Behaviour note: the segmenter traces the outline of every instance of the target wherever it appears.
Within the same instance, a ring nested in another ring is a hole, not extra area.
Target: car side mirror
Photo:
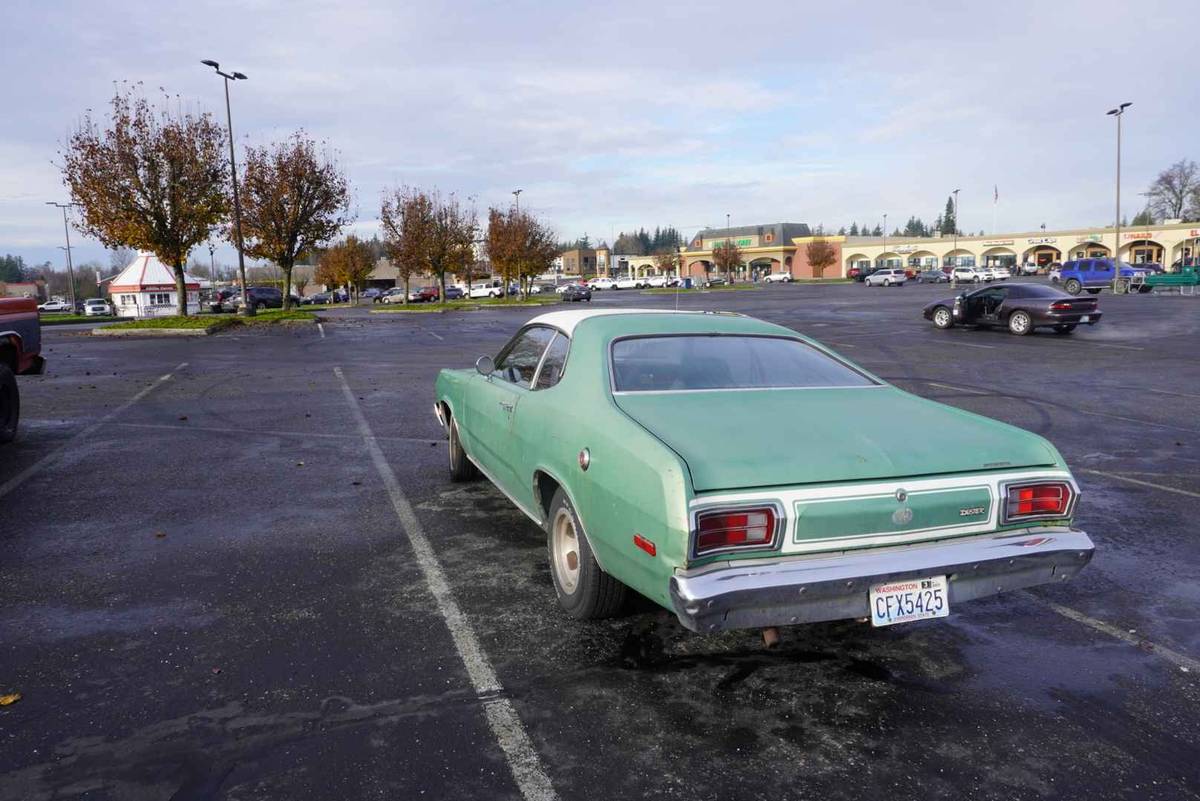
[[[495,363],[491,356],[484,355],[479,357],[476,362],[475,365],[477,372],[485,376],[489,376],[495,372]]]

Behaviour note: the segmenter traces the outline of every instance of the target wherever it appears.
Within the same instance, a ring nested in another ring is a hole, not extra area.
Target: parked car
[[[468,293],[470,298],[497,298],[505,296],[506,290],[503,282],[499,279],[485,282],[472,284]]]
[[[943,271],[936,268],[930,268],[918,273],[915,279],[917,283],[948,283],[950,280],[949,276]]]
[[[614,279],[607,277],[598,277],[592,279],[588,282],[588,286],[594,291],[600,291],[614,288],[616,283]]]
[[[990,282],[996,280],[997,276],[995,270],[991,267],[983,266],[975,268],[985,282]]]
[[[978,283],[985,280],[984,274],[980,271],[973,267],[960,266],[954,268],[951,273],[951,279],[957,283]]]
[[[897,268],[885,268],[874,272],[863,281],[866,286],[903,286],[908,279],[903,269]]]
[[[1059,278],[1065,290],[1072,295],[1076,295],[1085,290],[1092,294],[1098,294],[1105,288],[1111,286],[1114,280],[1114,272],[1118,270],[1120,278],[1132,279],[1135,275],[1148,275],[1151,271],[1138,268],[1123,262],[1116,269],[1112,259],[1104,258],[1086,258],[1088,259],[1069,260],[1062,265]]]
[[[566,302],[573,302],[584,301],[591,302],[592,296],[592,290],[586,286],[575,284],[569,284],[562,293],[562,300]]]
[[[58,300],[51,300],[36,306],[39,311],[51,313],[64,313],[73,311],[73,307],[69,302]]]
[[[623,277],[615,280],[612,288],[615,290],[630,289],[641,289],[644,285],[642,279],[631,277]]]
[[[364,290],[363,291],[360,296],[362,299],[369,300],[373,302],[379,302],[379,300],[386,291],[372,287]]]
[[[655,275],[644,278],[644,285],[648,288],[665,288],[674,286],[678,284],[678,279],[672,276],[664,275]]]
[[[36,375],[44,372],[45,360],[41,355],[41,336],[39,308],[34,298],[0,298],[0,379],[0,444],[11,442],[16,437],[20,414],[20,395],[16,375]]]
[[[283,302],[283,296],[281,290],[276,287],[247,287],[246,291],[250,304],[258,311],[282,308]],[[243,301],[241,295],[235,294],[226,299],[222,304],[222,311],[235,311],[242,306]]]
[[[704,287],[711,287],[724,286],[729,283],[726,278],[721,277],[711,277],[704,282]]]
[[[771,273],[765,276],[763,280],[769,283],[788,283],[796,281],[794,277],[790,272],[780,272],[778,273]]]
[[[435,410],[449,440],[449,475],[456,482],[486,476],[546,533],[552,583],[561,608],[573,619],[597,618],[617,613],[630,589],[674,613],[684,627],[699,633],[867,617],[876,627],[947,615],[959,604],[982,596],[1070,579],[1088,563],[1095,547],[1086,533],[1071,526],[1080,491],[1063,458],[1049,442],[1031,432],[906,393],[790,329],[738,315],[683,312],[569,310],[540,315],[522,327],[495,357],[481,355],[474,370],[442,370],[436,382]],[[747,419],[772,421],[770,425],[747,426]]]
[[[1034,263],[1024,263],[1019,270],[1020,275],[1034,275],[1038,274],[1040,269],[1038,265]]]
[[[388,305],[398,303],[403,303],[405,298],[405,293],[403,287],[393,287],[383,292],[379,297],[377,302]]]
[[[455,300],[465,298],[465,292],[461,287],[454,285],[450,285],[446,287],[445,296],[447,300]]]
[[[995,266],[991,268],[993,273],[994,280],[999,280],[1003,281],[1012,278],[1012,273],[1009,268],[1001,265],[1002,266]]]
[[[1004,326],[1015,335],[1027,335],[1039,327],[1049,327],[1059,334],[1071,334],[1079,324],[1095,325],[1102,317],[1096,298],[1076,298],[1055,287],[1039,284],[1017,284],[990,286],[936,301],[925,306],[923,316],[941,330],[958,325],[968,325],[980,327]]]
[[[856,281],[862,280],[863,274],[862,276],[863,271],[860,267],[854,266],[847,269],[847,277]]]
[[[101,298],[92,298],[84,301],[83,306],[83,314],[86,316],[113,316],[115,312],[113,306],[108,300]]]
[[[310,295],[301,297],[300,302],[303,305],[324,305],[330,303],[332,299],[331,293],[327,292],[321,292]]]

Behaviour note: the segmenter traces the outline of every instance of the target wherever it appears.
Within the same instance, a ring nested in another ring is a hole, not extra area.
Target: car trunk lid
[[[614,396],[619,407],[681,456],[689,468],[695,492],[756,487],[861,481],[1056,464],[1055,452],[1039,438],[1002,423],[929,401],[886,385],[858,388],[732,390],[650,393],[621,393]]]

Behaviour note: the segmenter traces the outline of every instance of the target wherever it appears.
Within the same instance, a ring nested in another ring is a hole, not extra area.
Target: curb
[[[151,328],[133,329],[93,328],[91,334],[95,336],[125,337],[134,336],[165,337],[190,337],[207,336],[227,326],[221,325],[215,325],[206,328],[188,329],[155,329]]]

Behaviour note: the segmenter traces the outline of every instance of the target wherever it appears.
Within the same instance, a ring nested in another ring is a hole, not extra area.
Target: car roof
[[[796,332],[747,316],[730,312],[686,311],[643,308],[639,309],[575,310],[550,312],[534,318],[527,324],[540,324],[553,326],[571,336],[579,325],[592,321],[602,322],[600,336],[605,337],[658,333],[706,333],[710,332],[749,333],[798,336]]]

